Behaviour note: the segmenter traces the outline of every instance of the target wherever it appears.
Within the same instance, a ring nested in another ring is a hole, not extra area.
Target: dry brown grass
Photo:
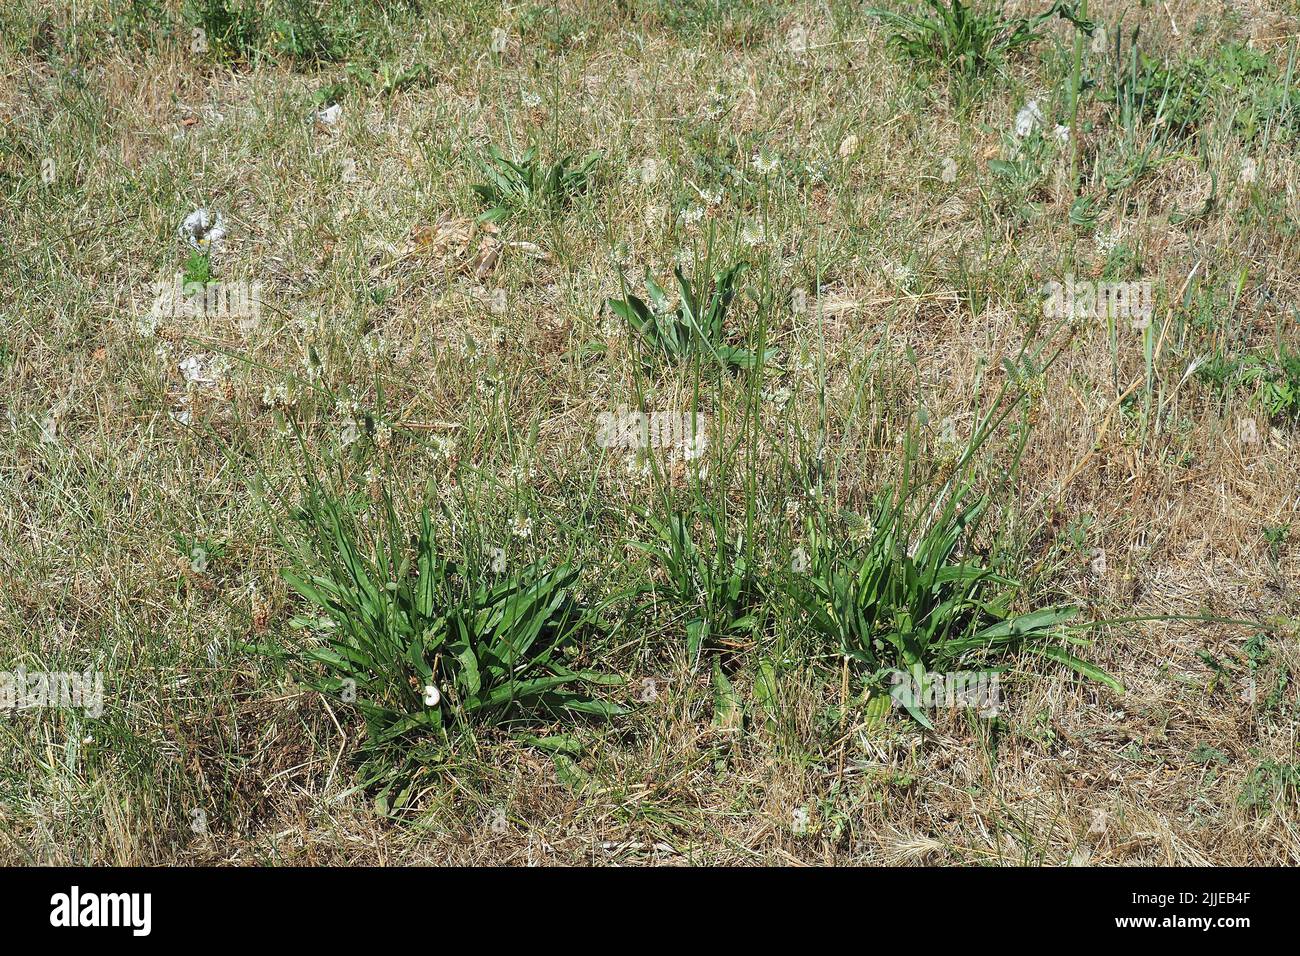
[[[592,593],[621,583],[629,533],[610,516],[648,503],[648,488],[589,441],[596,414],[635,400],[627,337],[607,331],[598,303],[620,291],[613,261],[660,274],[706,232],[769,216],[768,238],[752,248],[787,292],[826,266],[823,315],[774,312],[769,335],[788,357],[824,344],[828,428],[838,460],[836,503],[861,507],[880,486],[917,386],[962,428],[981,355],[993,369],[1022,343],[1036,285],[1067,270],[1099,276],[1107,257],[1067,222],[1073,187],[1059,164],[1040,189],[1038,217],[1025,224],[997,210],[989,168],[1020,105],[1054,81],[1045,63],[1029,57],[966,114],[939,91],[917,92],[876,26],[855,13],[840,32],[819,4],[798,4],[769,21],[737,12],[704,35],[674,31],[662,15],[620,16],[593,2],[561,2],[586,34],[557,52],[497,6],[400,30],[384,62],[427,62],[436,82],[387,96],[354,90],[336,127],[311,121],[310,94],[327,78],[280,61],[236,68],[213,65],[170,43],[33,50],[21,41],[47,19],[57,32],[103,20],[103,4],[20,5],[0,63],[4,348],[0,401],[13,438],[0,447],[0,661],[103,667],[111,685],[103,730],[63,714],[0,716],[0,860],[47,863],[801,863],[1292,864],[1300,861],[1295,793],[1253,809],[1238,799],[1255,766],[1297,763],[1295,683],[1272,710],[1244,698],[1248,628],[1168,621],[1103,626],[1088,656],[1126,685],[1122,696],[1034,657],[1016,662],[998,726],[941,712],[931,734],[904,720],[837,719],[838,669],[794,668],[784,676],[778,729],[753,714],[743,733],[714,728],[708,672],[687,667],[673,623],[656,618],[609,653],[628,680],[656,679],[659,697],[613,728],[587,728],[580,782],[564,783],[549,756],[485,732],[396,820],[380,818],[353,778],[360,723],[241,647],[283,629],[295,605],[277,574],[285,558],[245,480],[253,470],[287,487],[300,464],[264,396],[318,350],[329,385],[370,406],[382,381],[391,418],[419,436],[455,436],[449,457],[401,435],[373,463],[402,494],[451,493],[455,468],[472,465],[511,487],[525,452],[535,509],[560,518],[536,534],[538,549],[591,516],[575,506],[592,486],[602,509],[580,548]],[[1153,373],[1161,420],[1146,431],[1114,406],[1130,383],[1147,381],[1142,339],[1081,327],[1035,397],[1035,429],[1018,477],[1015,525],[1038,591],[1112,617],[1204,614],[1270,621],[1272,655],[1258,681],[1298,670],[1300,442],[1294,423],[1270,428],[1244,392],[1222,403],[1186,368],[1215,345],[1267,345],[1279,324],[1294,338],[1300,198],[1294,143],[1257,155],[1260,185],[1277,204],[1267,225],[1244,225],[1239,143],[1222,137],[1165,165],[1107,209],[1099,231],[1136,245],[1172,320],[1189,279],[1224,293],[1242,268],[1250,282],[1221,327],[1170,335]],[[608,157],[591,205],[555,221],[525,217],[498,235],[473,227],[470,156],[485,144],[552,132],[565,150]],[[219,276],[264,283],[262,323],[164,321],[147,336],[134,323],[149,283],[180,268],[176,223],[196,205],[223,212],[229,232]],[[1234,4],[1235,19],[1198,0],[1127,14],[1160,49],[1205,49],[1236,34],[1277,55],[1299,31],[1294,3]],[[761,203],[730,194],[695,225],[663,226],[707,175],[700,156],[744,166],[760,146],[796,169]],[[816,373],[789,363],[776,381],[797,395],[788,418],[816,424]],[[515,441],[538,429],[522,453],[484,421],[480,383],[498,377]],[[340,425],[329,404],[300,398],[298,417],[323,458]],[[208,572],[193,574],[171,538],[194,533],[225,547]],[[214,386],[186,386],[180,360],[232,355]],[[686,407],[692,382],[669,374],[657,383],[648,407]],[[1206,220],[1170,224],[1207,196],[1213,169],[1223,195]],[[46,154],[58,158],[59,187],[43,192],[36,170]],[[784,38],[796,24],[810,27],[809,53],[792,57]],[[486,53],[487,31],[498,22],[512,32],[503,57]],[[1262,529],[1291,524],[1291,540],[1272,558]],[[40,421],[57,409],[57,442],[40,442]],[[603,360],[572,358],[589,341],[609,345]],[[940,183],[939,161],[957,157],[958,182]],[[1258,421],[1260,442],[1241,442],[1241,419]],[[741,667],[735,687],[751,702],[753,673]],[[765,487],[764,508],[780,509],[787,492]],[[1082,551],[1061,544],[1086,517]],[[653,183],[638,174],[647,157],[664,169]],[[208,808],[206,833],[191,828],[193,808]],[[868,406],[851,411],[862,382],[872,382]],[[972,310],[961,272],[985,300]],[[1202,652],[1229,667],[1217,682]],[[464,357],[467,334],[486,358]]]

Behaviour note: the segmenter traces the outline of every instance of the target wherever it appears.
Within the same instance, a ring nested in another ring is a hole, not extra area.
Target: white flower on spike
[[[756,171],[762,175],[768,175],[776,172],[779,167],[779,159],[775,156],[760,150],[753,155],[751,162]]]

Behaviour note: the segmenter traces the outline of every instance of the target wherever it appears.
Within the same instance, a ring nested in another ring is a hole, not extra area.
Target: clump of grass
[[[369,529],[352,504],[334,497],[313,481],[295,515],[299,531],[284,579],[317,613],[293,619],[294,627],[312,634],[296,655],[300,663],[323,666],[324,677],[314,670],[306,680],[317,690],[357,706],[367,723],[369,756],[382,765],[401,763],[404,745],[421,735],[443,735],[450,726],[535,726],[539,721],[566,720],[580,714],[607,718],[623,712],[621,705],[594,697],[593,688],[620,682],[616,677],[569,667],[580,636],[593,618],[573,597],[578,570],[566,564],[549,569],[538,563],[494,574],[489,562],[453,561],[437,542],[431,510],[423,507],[413,530],[404,525],[388,492],[383,494],[377,527]]]
[[[129,0],[115,7],[109,27],[110,33],[121,41],[127,41],[144,46],[153,42],[154,37],[165,34],[175,28],[167,8],[158,0]]]
[[[1288,764],[1265,760],[1255,767],[1247,777],[1239,797],[1239,803],[1244,807],[1263,812],[1282,802],[1294,802],[1300,790],[1300,764]]]
[[[1008,212],[1017,215],[1024,221],[1030,221],[1036,213],[1034,202],[1045,194],[1052,164],[1062,148],[1061,143],[1053,137],[1047,136],[1042,128],[1036,128],[1021,139],[1008,134],[1004,138],[1004,158],[989,161],[988,168],[995,175],[1000,206]]]
[[[748,267],[747,263],[739,262],[714,274],[709,282],[688,279],[680,267],[673,268],[679,294],[679,303],[674,308],[669,302],[668,295],[646,269],[645,284],[650,303],[630,293],[625,299],[607,300],[608,307],[626,322],[649,358],[672,363],[688,363],[700,358],[714,360],[725,368],[750,369],[773,356],[773,350],[764,350],[761,356],[757,351],[728,344],[725,338],[725,321],[728,310],[737,292],[740,278]]]
[[[1230,43],[1208,56],[1159,59],[1131,46],[1126,63],[1121,51],[1121,37],[1117,31],[1112,58],[1114,73],[1112,83],[1100,90],[1098,100],[1110,104],[1122,127],[1129,128],[1137,116],[1166,128],[1169,137],[1186,137],[1200,128],[1217,108],[1228,113],[1235,132],[1248,142],[1265,129],[1272,129],[1274,138],[1286,142],[1293,134],[1300,103],[1293,86],[1294,60],[1289,62],[1285,75],[1264,55],[1240,44]]]
[[[1197,377],[1223,395],[1231,394],[1238,388],[1253,389],[1254,399],[1269,417],[1276,419],[1300,422],[1300,351],[1290,351],[1283,342],[1273,355],[1254,353],[1238,357],[1216,355],[1197,368]]]
[[[901,13],[875,8],[865,12],[898,30],[888,38],[890,45],[923,70],[952,72],[962,79],[970,80],[996,70],[1014,55],[1025,50],[1042,35],[1041,25],[1057,14],[1090,31],[1092,24],[1078,18],[1074,8],[1060,0],[1045,12],[1033,17],[1005,17],[1002,7],[981,9],[958,0],[926,0],[927,11],[919,13]]]
[[[635,543],[635,547],[653,557],[663,570],[664,584],[647,589],[680,611],[685,617],[686,648],[692,665],[697,664],[702,653],[713,650],[734,649],[754,637],[760,626],[762,597],[755,569],[742,544],[728,536],[725,518],[717,509],[701,501],[698,515],[673,512],[664,520],[646,515],[655,538],[649,543]],[[692,527],[697,516],[713,540],[697,543]]]
[[[654,0],[643,4],[619,4],[620,9],[631,8],[650,23],[664,28],[683,38],[715,37],[720,42],[729,42],[738,45],[753,45],[778,20],[783,6],[767,0]]]
[[[284,0],[283,15],[274,19],[270,25],[276,51],[295,59],[320,61],[333,59],[339,55],[338,46],[335,39],[317,14],[310,0]]]
[[[230,0],[193,0],[186,17],[194,27],[202,31],[201,38],[216,59],[223,62],[249,58],[256,52],[263,39],[264,23],[262,13],[256,5],[246,0],[237,6]]]
[[[191,47],[197,52],[207,52],[220,62],[247,61],[268,50],[296,60],[319,61],[335,59],[341,54],[339,43],[316,12],[315,5],[307,0],[281,0],[276,4],[260,5],[247,0],[236,4],[235,0],[190,0],[186,10],[186,21],[200,31],[208,50]]]
[[[517,26],[520,35],[531,45],[536,44],[552,51],[564,51],[581,43],[586,33],[587,21],[581,14],[564,12],[553,6],[538,4],[522,9]]]
[[[518,159],[508,158],[493,144],[488,150],[486,159],[476,160],[485,181],[471,187],[489,208],[478,216],[479,222],[499,222],[524,209],[558,209],[591,187],[595,168],[601,156],[593,152],[580,162],[567,154],[549,166],[540,160],[538,147],[531,147]]]
[[[1012,573],[1021,560],[998,529],[981,534],[1023,452],[1030,428],[1021,424],[1011,462],[990,489],[979,490],[973,466],[976,455],[1025,396],[1023,392],[1014,399],[994,401],[943,482],[920,481],[917,430],[910,429],[898,479],[879,492],[873,513],[866,518],[845,515],[840,532],[825,518],[808,519],[807,567],[779,579],[777,586],[811,632],[819,636],[858,673],[867,692],[876,697],[891,676],[901,674],[923,680],[926,672],[958,670],[1017,651],[1029,651],[1063,662],[1081,674],[1121,690],[1119,683],[1100,669],[1069,652],[1067,646],[1088,643],[1067,627],[1080,610],[1070,605],[1050,605],[1016,612],[1026,588]],[[921,724],[929,726],[925,714],[908,702],[908,710]],[[982,553],[980,541],[991,541]]]

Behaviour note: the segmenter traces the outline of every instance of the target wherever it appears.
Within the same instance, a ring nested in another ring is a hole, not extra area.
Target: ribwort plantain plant
[[[865,12],[899,31],[889,37],[890,45],[923,69],[952,71],[962,79],[970,80],[998,68],[1013,55],[1024,50],[1043,35],[1039,27],[1057,14],[1090,33],[1093,26],[1078,15],[1075,7],[1060,0],[1047,10],[1033,17],[1004,17],[1002,8],[983,10],[959,0],[926,0],[927,13],[901,13],[877,8],[869,9]]]
[[[742,261],[714,273],[710,281],[689,280],[679,266],[673,269],[680,297],[675,309],[669,302],[668,295],[646,269],[645,284],[650,303],[630,293],[623,299],[607,301],[607,307],[626,322],[640,344],[649,362],[688,363],[698,358],[715,361],[727,369],[752,369],[761,361],[759,352],[727,343],[724,325],[728,310],[737,292],[740,278],[749,266]],[[762,362],[772,357],[775,350],[763,350]]]
[[[516,726],[586,714],[605,719],[623,712],[622,706],[593,696],[593,688],[619,683],[619,678],[570,667],[566,660],[592,616],[572,596],[578,572],[568,564],[549,569],[537,563],[497,574],[482,563],[452,561],[438,544],[429,507],[422,508],[413,533],[408,533],[388,492],[383,495],[378,526],[370,531],[353,507],[312,483],[295,517],[299,528],[292,564],[282,576],[316,614],[294,618],[293,625],[311,635],[299,651],[300,661],[325,668],[307,679],[311,687],[356,705],[366,721],[369,751],[378,752],[421,734],[441,734],[451,726]]]
[[[891,677],[906,676],[923,683],[927,671],[954,671],[1016,651],[1030,651],[1062,662],[1079,673],[1119,689],[1119,683],[1097,667],[1075,656],[1066,648],[1088,642],[1069,627],[1080,611],[1076,606],[1054,605],[1018,612],[1013,608],[1023,597],[1024,585],[1009,574],[1015,555],[995,532],[987,554],[979,550],[981,528],[1019,461],[1030,430],[1022,425],[1011,463],[990,490],[979,490],[972,464],[978,451],[1025,396],[1007,402],[1001,396],[981,419],[947,479],[936,486],[918,479],[918,439],[915,427],[909,430],[898,479],[879,493],[872,515],[857,522],[866,536],[837,533],[824,517],[807,520],[807,566],[776,580],[776,589],[808,626],[856,671],[867,695],[877,698]],[[929,727],[925,713],[905,701],[915,720]]]
[[[517,159],[508,158],[494,145],[488,147],[487,159],[477,159],[477,166],[486,180],[471,187],[488,208],[477,217],[480,222],[499,222],[524,209],[536,208],[553,210],[561,207],[590,187],[600,154],[591,153],[580,164],[570,155],[565,155],[549,166],[539,160],[539,149],[534,145]]]

